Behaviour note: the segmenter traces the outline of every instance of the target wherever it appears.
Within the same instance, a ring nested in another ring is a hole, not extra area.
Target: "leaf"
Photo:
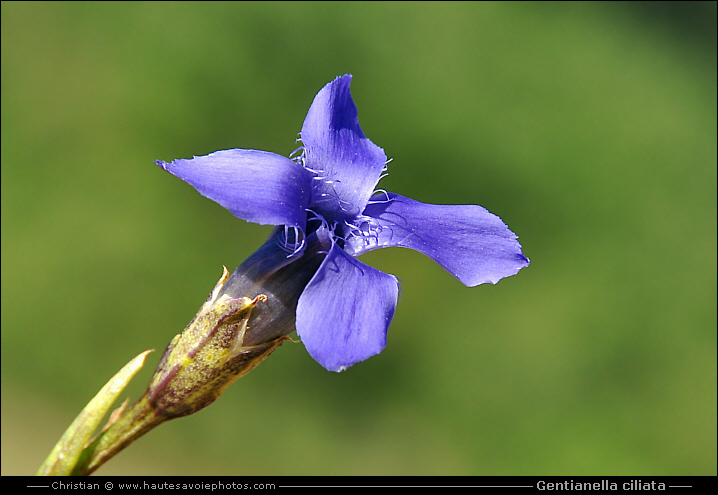
[[[89,442],[91,437],[114,402],[130,381],[143,365],[146,357],[152,350],[147,350],[137,356],[124,366],[119,372],[114,375],[86,406],[64,433],[36,474],[41,475],[70,475]]]

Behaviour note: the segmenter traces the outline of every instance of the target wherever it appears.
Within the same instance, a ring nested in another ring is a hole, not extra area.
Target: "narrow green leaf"
[[[148,350],[138,355],[128,363],[116,374],[105,385],[87,405],[68,428],[38,471],[36,475],[70,475],[77,462],[90,439],[111,406],[130,381],[143,365],[146,357],[152,351]]]

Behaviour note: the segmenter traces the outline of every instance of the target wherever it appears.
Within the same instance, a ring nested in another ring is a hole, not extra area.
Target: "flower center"
[[[367,249],[374,247],[379,247],[379,236],[383,228],[375,218],[363,215],[359,215],[351,222],[345,222],[343,230],[343,237],[346,242],[354,245],[361,244]]]

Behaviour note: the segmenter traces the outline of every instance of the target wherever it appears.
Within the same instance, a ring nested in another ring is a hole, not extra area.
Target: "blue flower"
[[[399,294],[399,284],[396,278],[361,262],[356,257],[373,249],[396,246],[413,249],[428,256],[467,286],[498,282],[501,278],[513,275],[529,264],[514,233],[497,217],[478,205],[451,206],[424,204],[399,195],[375,189],[386,168],[387,160],[384,150],[365,137],[358,123],[357,110],[350,93],[350,74],[328,83],[316,96],[301,128],[301,154],[293,159],[263,151],[236,149],[220,151],[204,156],[158,163],[162,168],[192,185],[203,195],[217,202],[238,217],[255,223],[281,226],[270,237],[275,250],[265,256],[264,246],[255,254],[257,267],[282,249],[282,267],[308,256],[319,257],[299,289],[296,307],[296,329],[311,356],[329,370],[340,371],[383,350]]]

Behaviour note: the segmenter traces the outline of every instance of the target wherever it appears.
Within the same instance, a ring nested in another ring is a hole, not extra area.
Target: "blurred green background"
[[[401,278],[403,290],[385,352],[340,374],[326,371],[310,358],[301,344],[285,344],[267,362],[231,387],[212,407],[155,429],[99,470],[97,474],[526,475],[716,475],[716,3],[249,3],[2,3],[2,474],[32,474],[81,408],[122,365],[145,348],[157,349],[128,392],[133,399],[142,393],[165,345],[191,320],[220,275],[222,264],[234,269],[263,242],[270,228],[243,222],[152,163],[232,148],[254,148],[289,155],[314,94],[337,75],[353,73],[352,90],[364,132],[394,160],[379,187],[428,203],[479,204],[500,216],[519,237],[532,266],[499,284],[468,289],[421,254],[397,248],[371,252],[361,260]]]

